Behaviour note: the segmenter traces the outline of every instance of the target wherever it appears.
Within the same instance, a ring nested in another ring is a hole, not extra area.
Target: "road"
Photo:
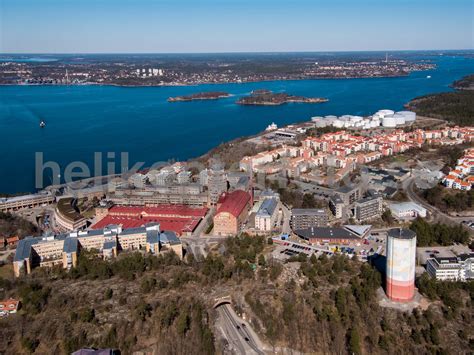
[[[216,207],[212,207],[208,212],[204,218],[199,224],[195,230],[192,234],[193,237],[200,237],[205,231],[211,223],[216,211]]]
[[[206,257],[207,255],[206,247],[212,244],[216,244],[225,240],[227,237],[217,236],[181,236],[180,238],[184,245],[188,246],[194,256],[203,255],[201,256]]]
[[[291,216],[291,212],[286,205],[282,204],[281,203],[282,213],[282,217],[283,221],[282,228],[282,234],[291,234],[290,221]]]
[[[232,350],[239,354],[255,354],[262,355],[266,353],[262,350],[263,346],[258,337],[248,323],[244,321],[239,317],[237,315],[230,304],[223,304],[217,308],[221,322],[221,330],[224,336],[227,340]]]
[[[425,200],[418,196],[414,190],[415,178],[411,177],[404,182],[403,187],[407,194],[407,195],[411,201],[416,203],[422,206],[430,212],[434,219],[447,224],[458,224],[467,219],[465,217],[454,217],[447,214],[441,211],[435,207],[426,202]]]

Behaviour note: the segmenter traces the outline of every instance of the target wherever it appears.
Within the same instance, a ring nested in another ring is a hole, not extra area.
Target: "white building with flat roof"
[[[414,218],[419,217],[425,218],[427,214],[427,210],[423,207],[415,203],[411,202],[404,202],[402,203],[394,203],[390,204],[390,210],[393,216],[398,219],[410,219]]]

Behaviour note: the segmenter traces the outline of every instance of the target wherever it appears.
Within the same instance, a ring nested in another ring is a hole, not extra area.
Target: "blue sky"
[[[4,0],[0,0],[0,53],[61,53],[126,52],[140,53],[183,52],[339,51],[361,50],[474,49],[474,0],[241,0]]]

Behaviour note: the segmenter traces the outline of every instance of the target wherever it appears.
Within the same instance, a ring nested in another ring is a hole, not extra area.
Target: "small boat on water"
[[[46,124],[44,120],[41,120],[39,126],[41,127],[39,128],[43,128],[47,125]]]
[[[431,76],[429,75],[425,78],[430,79],[431,79]]]

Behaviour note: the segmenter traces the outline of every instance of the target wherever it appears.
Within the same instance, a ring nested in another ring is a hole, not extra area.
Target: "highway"
[[[239,318],[232,308],[230,304],[223,304],[216,308],[222,321],[222,325],[221,329],[229,344],[236,353],[243,354],[252,354],[263,355],[266,353],[262,350],[263,346],[255,333],[246,322]]]

